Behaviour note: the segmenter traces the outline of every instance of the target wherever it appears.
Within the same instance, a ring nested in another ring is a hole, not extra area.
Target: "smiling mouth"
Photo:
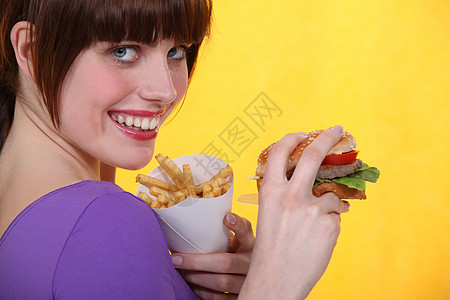
[[[111,119],[121,126],[126,128],[140,131],[145,132],[149,131],[156,130],[160,124],[161,116],[151,117],[143,117],[135,116],[119,113],[110,113]]]

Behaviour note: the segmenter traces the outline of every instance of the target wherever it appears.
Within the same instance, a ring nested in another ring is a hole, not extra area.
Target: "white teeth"
[[[144,130],[153,130],[157,127],[159,126],[160,120],[160,116],[159,116],[155,118],[137,118],[131,116],[127,116],[126,118],[121,115],[111,115],[111,118],[118,123],[137,130],[139,129]]]
[[[146,130],[150,129],[150,120],[146,118],[147,119],[143,119],[143,120],[140,127],[142,128],[140,129]]]
[[[126,118],[125,124],[128,126],[132,126],[134,123],[134,118],[129,116]]]
[[[157,125],[156,119],[155,118],[153,119],[152,120],[150,124],[150,129],[153,130]]]

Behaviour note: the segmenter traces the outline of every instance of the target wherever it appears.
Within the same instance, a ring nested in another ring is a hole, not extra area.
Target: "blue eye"
[[[117,59],[122,62],[132,62],[136,61],[139,57],[136,49],[132,47],[121,47],[116,49],[112,51],[112,53],[116,59]]]
[[[179,47],[174,47],[170,49],[167,55],[170,58],[180,60],[185,58],[186,54],[187,47],[185,46],[177,46]]]

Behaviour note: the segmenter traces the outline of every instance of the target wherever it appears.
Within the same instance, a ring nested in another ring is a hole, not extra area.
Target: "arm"
[[[317,171],[323,159],[330,148],[340,140],[342,130],[341,126],[331,130],[327,130],[306,149],[291,179],[286,179],[286,165],[290,152],[306,137],[302,134],[291,134],[286,136],[275,145],[270,152],[265,174],[261,187],[259,197],[259,209],[257,235],[249,272],[240,295],[244,299],[305,299],[320,278],[328,265],[340,231],[340,213],[348,211],[348,204],[340,200],[335,194],[329,193],[319,198],[314,197],[311,192]]]
[[[253,232],[251,223],[247,220],[232,213],[228,213],[224,219],[224,224],[231,230],[230,234],[229,253],[199,254],[176,253],[172,255],[172,259],[176,268],[180,270],[185,280],[189,283],[196,294],[201,298],[205,299],[213,297],[216,299],[236,299],[246,277],[250,263],[251,256],[255,239]]]

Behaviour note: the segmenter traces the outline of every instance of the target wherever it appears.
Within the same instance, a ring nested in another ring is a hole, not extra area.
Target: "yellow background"
[[[276,0],[216,0],[213,35],[204,49],[184,105],[174,120],[162,129],[158,138],[156,151],[172,157],[201,152],[211,141],[227,150],[218,136],[238,117],[258,136],[239,156],[228,150],[236,176],[235,196],[256,192],[255,183],[244,179],[253,174],[260,150],[289,132],[314,130],[341,124],[356,137],[361,159],[381,170],[381,178],[377,184],[368,184],[366,201],[352,201],[350,213],[342,216],[342,231],[329,267],[308,299],[450,299],[450,206],[448,169],[450,160],[450,0],[331,0],[327,1],[299,0],[282,1]],[[262,92],[282,110],[282,115],[273,115],[264,128],[259,127],[244,113],[246,109]],[[248,218],[256,225],[257,206],[235,202],[232,207],[235,212]],[[138,172],[118,171],[118,184],[133,193],[137,186],[133,179]],[[153,162],[139,172],[146,173],[157,165]]]

